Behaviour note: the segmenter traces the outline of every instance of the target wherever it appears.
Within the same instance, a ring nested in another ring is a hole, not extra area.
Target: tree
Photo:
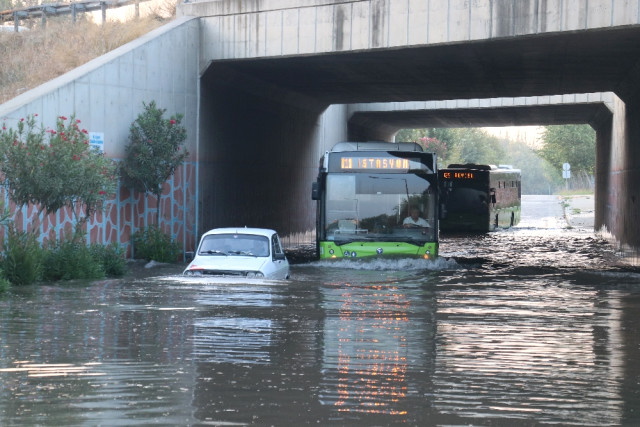
[[[395,138],[395,142],[417,142],[420,138],[429,136],[429,129],[401,129],[396,133]]]
[[[497,138],[488,134],[480,128],[429,128],[427,129],[404,129],[399,131],[396,136],[396,141],[428,141],[429,151],[436,151],[439,158],[439,164],[444,165],[452,163],[469,163],[492,164],[503,163],[504,152]]]
[[[14,8],[11,0],[0,0],[0,10],[9,10]]]
[[[569,163],[571,167],[571,179],[566,181],[566,185],[578,188],[593,188],[593,175],[595,171],[595,131],[588,125],[563,125],[561,126],[546,126],[542,136],[543,147],[539,151],[539,155],[550,163],[559,175],[562,170],[563,163]]]
[[[56,212],[65,207],[70,207],[78,224],[86,221],[92,213],[99,209],[107,198],[115,193],[116,179],[116,164],[90,145],[87,130],[79,128],[80,120],[59,116],[56,121],[56,129],[36,128],[35,116],[29,116],[19,122],[16,131],[3,125],[0,135],[0,148],[4,154],[0,157],[0,169],[4,176],[10,199],[20,207],[29,204],[38,205],[38,215],[44,210],[47,214]]]
[[[551,194],[563,185],[561,175],[545,160],[540,157],[535,150],[526,145],[524,141],[513,141],[506,139],[501,141],[505,153],[505,157],[502,163],[508,164],[512,165],[515,169],[520,169],[522,178],[522,194]]]
[[[504,159],[505,153],[499,142],[498,138],[490,135],[484,130],[477,128],[461,128],[459,129],[453,129],[452,136],[453,142],[449,159],[449,163],[466,163],[489,164],[496,164],[504,163]]]
[[[428,152],[434,152],[439,159],[447,159],[447,145],[443,142],[436,138],[426,136],[419,138],[418,143]]]
[[[125,158],[120,164],[120,174],[126,185],[141,193],[155,195],[158,205],[156,216],[156,225],[159,225],[161,198],[163,190],[163,184],[174,174],[176,169],[188,155],[188,151],[181,146],[186,139],[186,129],[180,124],[184,115],[178,114],[174,115],[167,119],[163,118],[166,109],[158,109],[154,101],[147,105],[143,102],[144,110],[130,126],[129,143],[125,151]]]
[[[595,165],[595,131],[588,125],[564,125],[560,126],[546,126],[542,136],[542,141],[543,147],[539,151],[540,156],[545,159],[554,167],[558,170],[562,170],[563,163],[570,163],[572,172],[585,172],[591,175],[594,173]]]

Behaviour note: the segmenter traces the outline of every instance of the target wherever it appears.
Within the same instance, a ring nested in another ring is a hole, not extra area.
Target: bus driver
[[[419,211],[417,207],[413,206],[410,210],[410,216],[404,219],[403,223],[403,227],[406,228],[425,227],[429,227],[429,223],[424,219],[419,216]]]

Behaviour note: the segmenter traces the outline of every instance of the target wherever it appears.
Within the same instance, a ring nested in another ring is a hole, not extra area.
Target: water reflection
[[[430,387],[435,351],[435,293],[427,289],[430,281],[422,279],[423,284],[405,280],[400,283],[392,272],[386,272],[384,281],[369,281],[366,276],[350,273],[350,283],[336,282],[325,285],[322,290],[325,315],[323,340],[324,344],[322,366],[323,379],[321,383],[320,401],[340,413],[343,420],[357,419],[361,414],[390,416],[395,421],[405,421],[412,401],[416,404]]]
[[[493,282],[471,288],[462,284],[445,288],[439,295],[438,328],[438,354],[436,358],[435,386],[439,411],[460,416],[493,419],[534,418],[539,422],[590,425],[619,424],[622,418],[620,384],[623,377],[622,365],[624,357],[621,351],[619,292],[571,286],[563,277],[546,277],[543,283],[535,280],[506,280],[496,277]]]
[[[313,390],[317,383],[319,342],[316,335],[320,329],[320,312],[316,306],[315,289],[299,282],[258,282],[250,284],[237,283],[209,284],[194,293],[199,306],[193,340],[196,377],[193,394],[194,416],[203,423],[215,425],[226,424],[282,424],[283,420],[292,425],[308,422],[309,414],[317,413]]]
[[[145,283],[125,284],[116,280],[88,284],[19,288],[0,298],[0,409],[0,425],[95,425],[113,422],[126,425],[145,424],[160,421],[182,426],[190,417],[188,388],[183,382],[190,367],[188,361],[192,352],[181,337],[190,335],[190,312],[166,295]],[[167,414],[166,408],[175,408]]]
[[[292,425],[537,425],[640,425],[640,322],[640,272],[610,263],[611,250],[592,234],[559,229],[541,230],[525,226],[484,236],[456,236],[443,238],[442,252],[446,257],[430,265],[420,261],[316,262],[292,266],[292,280],[279,282],[212,280],[199,281],[176,276],[17,288],[0,296],[0,425],[219,425],[223,424]]]

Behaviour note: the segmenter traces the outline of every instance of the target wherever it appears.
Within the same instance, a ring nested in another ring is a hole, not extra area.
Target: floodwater
[[[341,262],[308,262],[292,266],[292,280],[279,282],[194,279],[172,275],[16,288],[0,296],[0,426],[46,425],[370,425],[490,425],[495,426],[566,425],[639,425],[640,417],[640,271],[618,265],[615,251],[589,230],[566,227],[558,200],[547,197],[524,197],[523,218],[518,227],[481,236],[442,236],[441,259],[434,263],[411,261]]]

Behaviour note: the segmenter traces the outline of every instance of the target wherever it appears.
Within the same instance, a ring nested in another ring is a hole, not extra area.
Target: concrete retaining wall
[[[129,126],[143,110],[143,102],[156,101],[158,107],[167,109],[167,116],[176,113],[183,114],[188,137],[186,144],[192,156],[166,186],[161,225],[187,248],[193,247],[196,235],[195,210],[197,202],[196,179],[198,80],[199,20],[191,18],[181,18],[136,40],[0,105],[0,119],[13,128],[20,119],[31,114],[37,114],[44,127],[55,127],[55,117],[75,115],[89,132],[95,132],[103,137],[105,155],[115,159],[121,158],[128,140]],[[89,224],[89,237],[91,242],[116,241],[127,247],[131,233],[154,218],[156,203],[121,187],[115,198],[107,205],[104,214],[96,216]],[[42,236],[47,236],[50,231],[60,235],[72,220],[68,213],[62,212],[58,215],[48,218],[41,225]],[[35,209],[29,207],[16,214],[19,225],[26,230],[34,220]]]

